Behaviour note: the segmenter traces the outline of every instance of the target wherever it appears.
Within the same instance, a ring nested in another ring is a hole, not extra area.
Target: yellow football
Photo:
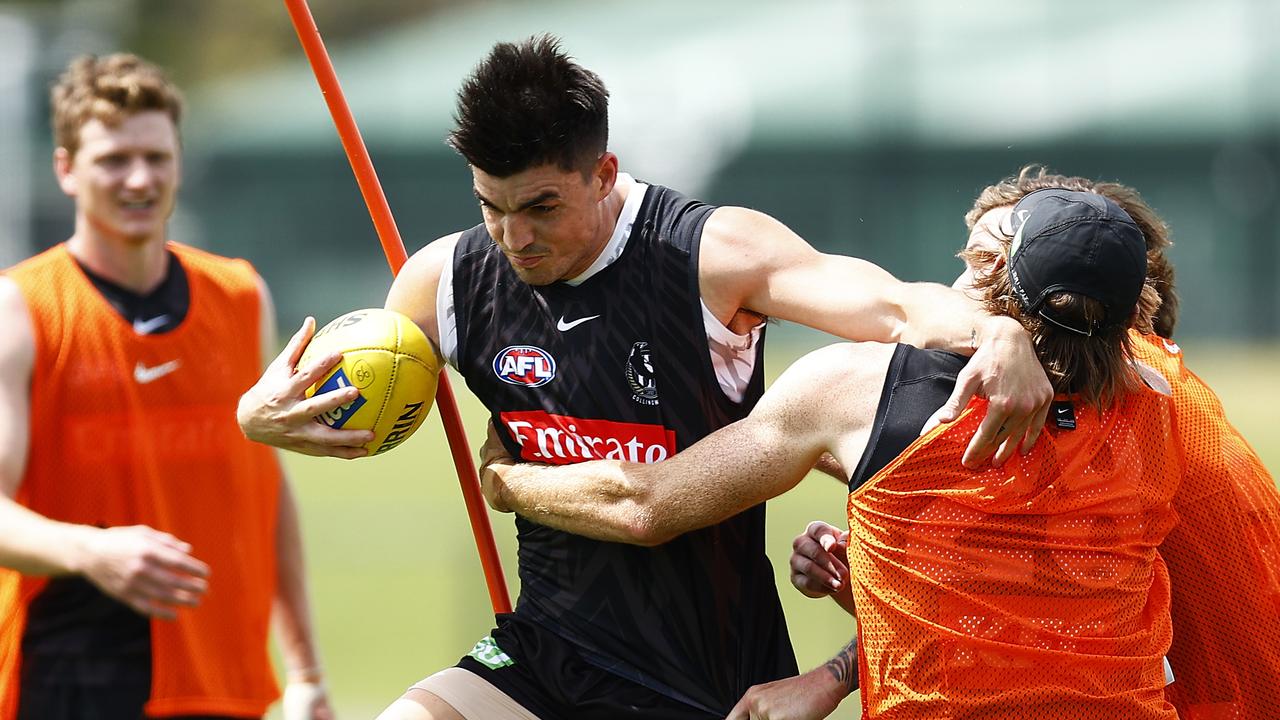
[[[372,430],[376,436],[365,447],[371,456],[389,451],[407,439],[421,424],[428,414],[436,393],[440,362],[427,337],[413,321],[398,312],[382,309],[364,309],[345,314],[328,323],[316,333],[297,364],[302,367],[313,357],[334,351],[343,353],[343,359],[334,369],[307,391],[307,397],[353,385],[360,393],[356,400],[315,418],[332,428]]]

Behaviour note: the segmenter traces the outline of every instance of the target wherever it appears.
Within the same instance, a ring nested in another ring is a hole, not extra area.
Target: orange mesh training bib
[[[246,262],[225,259],[170,243],[187,274],[191,293],[189,314],[173,332],[138,336],[83,274],[63,244],[6,271],[22,291],[35,327],[36,349],[31,390],[30,451],[17,502],[53,519],[96,526],[149,525],[191,543],[193,555],[211,565],[210,587],[198,608],[179,610],[177,621],[152,621],[152,695],[146,709],[151,715],[205,714],[256,717],[279,695],[266,649],[268,625],[276,575],[275,535],[280,474],[271,449],[245,441],[234,419],[239,395],[255,382],[260,370],[259,294],[254,273]],[[43,580],[0,570],[0,719],[12,718],[16,708],[19,652],[27,605],[43,585]]]
[[[1158,337],[1132,334],[1136,356],[1161,372],[1172,385],[1180,438],[1186,458],[1187,473],[1173,503],[1180,520],[1160,548],[1171,577],[1174,638],[1169,657],[1175,679],[1166,692],[1184,720],[1272,720],[1280,716],[1280,493],[1258,457],[1226,418],[1219,400],[1202,381],[1183,366],[1179,347]]]
[[[1164,696],[1164,657],[1171,639],[1167,572],[1156,549],[1175,520],[1169,504],[1182,474],[1181,459],[1171,440],[1170,399],[1145,391],[1128,395],[1101,415],[1077,403],[1074,430],[1047,428],[1030,456],[1016,455],[1001,468],[973,473],[958,463],[985,411],[985,401],[976,399],[960,420],[921,439],[849,497],[849,559],[859,625],[862,700],[866,718],[945,719],[1135,720],[1177,718]]]

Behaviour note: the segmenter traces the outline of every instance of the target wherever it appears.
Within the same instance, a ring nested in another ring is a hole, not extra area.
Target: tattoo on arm
[[[856,635],[837,655],[827,662],[824,667],[849,694],[858,689],[857,639]]]

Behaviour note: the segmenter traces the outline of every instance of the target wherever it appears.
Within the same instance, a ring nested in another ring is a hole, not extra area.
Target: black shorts
[[[144,720],[143,707],[149,698],[151,687],[151,669],[149,652],[107,658],[66,655],[49,655],[33,654],[22,657],[20,687],[16,720]],[[189,716],[168,717],[166,720],[231,720],[221,716]]]
[[[510,614],[497,616],[497,627],[468,655],[462,658],[457,666],[476,674],[543,720],[656,720],[722,720],[723,714],[713,714],[668,697],[656,691],[601,669],[583,660],[574,646],[544,628]]]
[[[82,576],[65,576],[50,579],[29,606],[22,642],[17,720],[143,720],[143,709],[151,693],[151,621],[107,595]],[[219,720],[208,716],[184,716],[169,720]]]

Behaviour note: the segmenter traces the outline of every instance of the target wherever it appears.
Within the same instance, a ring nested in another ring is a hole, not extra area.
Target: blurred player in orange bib
[[[130,54],[76,59],[52,89],[56,175],[61,189],[76,202],[75,232],[70,239],[0,275],[0,528],[0,672],[0,720],[137,720],[142,717],[259,718],[280,694],[268,658],[267,633],[274,610],[289,680],[285,705],[286,720],[331,719],[310,627],[295,506],[272,450],[245,441],[234,420],[238,396],[256,379],[275,329],[265,287],[250,265],[166,241],[166,223],[173,209],[180,176],[180,95],[159,69]]]

